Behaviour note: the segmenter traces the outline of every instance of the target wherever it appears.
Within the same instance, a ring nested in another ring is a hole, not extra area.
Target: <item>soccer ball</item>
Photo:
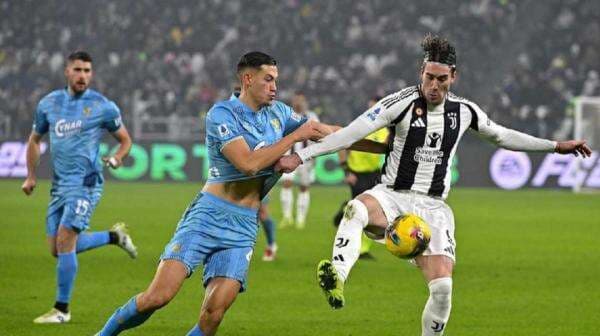
[[[431,231],[425,220],[414,214],[405,214],[396,218],[393,223],[388,226],[385,231],[385,244],[388,251],[398,257],[405,259],[411,259],[421,254],[427,248],[431,238]]]

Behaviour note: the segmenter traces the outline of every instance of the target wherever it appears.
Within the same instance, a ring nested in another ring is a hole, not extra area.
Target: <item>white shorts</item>
[[[290,173],[286,173],[282,175],[281,180],[284,181],[291,181],[296,183],[302,186],[309,186],[313,183],[315,179],[315,175],[313,165],[305,163],[301,165],[294,171]]]
[[[392,223],[398,216],[408,213],[412,213],[417,215],[424,219],[431,229],[431,240],[428,247],[423,253],[423,255],[444,255],[456,262],[455,255],[456,244],[454,236],[455,225],[453,213],[449,206],[442,200],[409,191],[395,191],[383,184],[379,184],[363,193],[373,197],[379,202],[387,219],[388,223]]]

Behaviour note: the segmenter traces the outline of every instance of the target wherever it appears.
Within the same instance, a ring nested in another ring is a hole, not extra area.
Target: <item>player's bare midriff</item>
[[[260,193],[266,177],[264,176],[254,178],[245,180],[217,183],[211,183],[204,186],[203,191],[210,193],[218,197],[241,206],[258,209],[260,205]]]

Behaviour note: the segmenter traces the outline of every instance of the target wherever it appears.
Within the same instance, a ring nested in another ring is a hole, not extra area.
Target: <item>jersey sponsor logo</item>
[[[411,127],[421,128],[426,126],[422,119],[420,117],[414,121],[411,125]]]
[[[25,177],[27,173],[26,159],[27,143],[19,142],[4,142],[0,144],[0,177]],[[40,154],[44,154],[48,147],[47,143],[43,142],[40,145]]]
[[[252,248],[246,255],[246,259],[249,263],[250,262],[253,252]]]
[[[381,107],[379,107],[374,110],[369,112],[367,112],[367,116],[371,121],[375,121],[375,120],[380,113],[381,111]]]
[[[227,124],[221,124],[218,126],[218,130],[220,137],[224,137],[230,134],[229,128],[228,128]]]
[[[61,137],[70,136],[76,134],[80,132],[83,124],[81,120],[68,121],[64,119],[60,119],[55,125],[55,132],[56,136]]]
[[[432,148],[437,148],[438,146],[438,141],[440,140],[441,136],[439,133],[435,132],[433,133],[428,135],[427,142],[428,146]]]
[[[433,149],[421,147],[417,147],[415,151],[414,157],[413,157],[416,162],[429,163],[434,163],[437,165],[441,164],[443,160],[444,152],[440,150]]]
[[[417,116],[421,116],[423,113],[423,109],[421,108],[417,108],[415,109],[415,113]]]

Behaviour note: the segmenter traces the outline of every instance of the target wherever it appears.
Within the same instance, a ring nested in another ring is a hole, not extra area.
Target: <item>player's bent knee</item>
[[[443,308],[449,308],[451,304],[452,288],[452,278],[448,277],[444,277],[442,278],[438,278],[431,281],[429,283],[430,296],[432,300],[438,307]]]
[[[348,202],[344,210],[344,218],[347,219],[355,218],[366,225],[368,221],[369,217],[369,213],[366,205],[362,202],[355,199]]]
[[[151,293],[143,293],[138,303],[138,310],[143,311],[157,310],[165,306],[173,299],[174,295],[166,292],[153,292]]]
[[[225,313],[225,309],[221,307],[212,307],[208,306],[210,307],[203,307],[201,311],[200,319],[208,322],[212,324],[219,324],[223,318]]]

